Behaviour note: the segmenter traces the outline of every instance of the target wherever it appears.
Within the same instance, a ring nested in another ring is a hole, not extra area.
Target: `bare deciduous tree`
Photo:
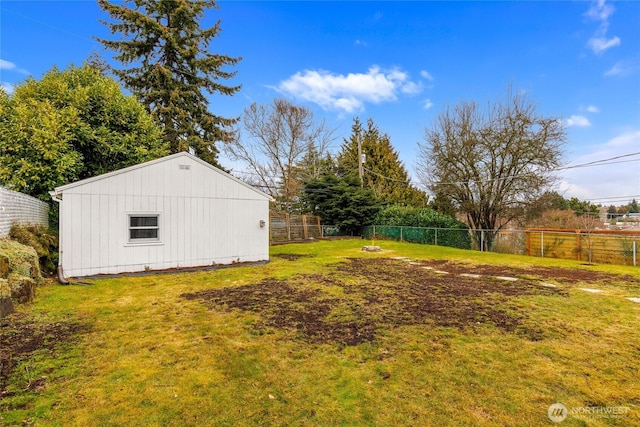
[[[452,108],[447,109],[437,117],[433,127],[425,131],[425,143],[419,143],[417,173],[421,182],[435,194],[440,193],[448,195],[454,202],[459,211],[465,215],[471,230],[488,230],[481,239],[479,233],[473,233],[478,247],[483,250],[490,247],[494,234],[507,224],[525,214],[525,207],[551,187],[555,180],[553,172],[561,165],[562,146],[565,140],[565,131],[562,121],[557,118],[540,117],[535,107],[522,93],[514,94],[508,89],[505,101],[489,104],[484,108],[473,102],[463,102]]]
[[[244,110],[242,118],[243,131],[238,132],[238,139],[232,143],[225,146],[225,151],[231,160],[244,163],[253,176],[250,180],[279,202],[283,210],[291,212],[293,203],[298,197],[305,181],[319,177],[324,172],[320,165],[327,155],[332,139],[333,131],[328,128],[324,120],[317,122],[314,118],[313,111],[305,107],[297,106],[287,100],[275,99],[271,105],[261,105],[254,103]]]

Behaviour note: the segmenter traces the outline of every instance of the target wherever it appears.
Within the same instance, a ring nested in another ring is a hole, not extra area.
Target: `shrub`
[[[55,275],[58,258],[58,236],[48,228],[37,225],[20,225],[14,224],[11,229],[9,235],[10,238],[24,245],[32,247],[36,251],[38,258],[41,272],[47,275]]]
[[[467,226],[461,221],[428,208],[422,208],[398,205],[393,205],[381,210],[374,219],[374,224],[381,227],[376,229],[376,235],[385,236],[389,238],[424,244],[434,244],[470,250],[471,244]],[[412,227],[401,230],[401,227]],[[365,229],[364,234],[368,234]]]
[[[428,208],[419,208],[410,206],[396,205],[392,205],[381,210],[376,216],[374,220],[374,225],[399,226],[424,227],[429,228],[442,228],[465,229],[469,228],[464,223],[452,217],[440,213]]]

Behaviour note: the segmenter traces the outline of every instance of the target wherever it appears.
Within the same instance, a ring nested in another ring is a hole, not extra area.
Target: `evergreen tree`
[[[588,201],[582,201],[577,198],[573,197],[567,201],[567,209],[571,210],[578,216],[585,215],[599,215],[599,210],[598,206]]]
[[[352,133],[349,139],[345,139],[338,157],[338,167],[341,174],[358,173],[358,142],[361,141],[361,150],[366,158],[364,165],[363,182],[364,189],[371,189],[378,198],[384,203],[400,203],[418,206],[425,206],[428,200],[426,194],[409,183],[409,175],[392,145],[389,136],[380,132],[371,118],[364,129],[359,119],[355,118],[352,127]]]
[[[115,58],[128,68],[113,71],[122,81],[159,120],[164,128],[163,138],[168,144],[172,153],[191,150],[199,157],[212,164],[217,165],[216,141],[231,142],[235,133],[229,128],[237,122],[238,118],[224,118],[208,111],[209,101],[205,94],[234,95],[241,86],[225,86],[220,81],[234,77],[236,73],[225,71],[223,67],[237,64],[240,58],[210,53],[208,47],[221,30],[219,20],[213,27],[202,29],[199,22],[207,9],[216,8],[215,0],[133,0],[133,8],[127,7],[128,0],[121,4],[115,4],[105,0],[97,0],[100,7],[110,15],[114,22],[101,21],[110,28],[112,34],[121,33],[124,37],[120,40],[98,39],[107,48],[117,52]]]
[[[429,203],[429,207],[435,211],[444,215],[450,216],[455,218],[457,212],[454,204],[451,198],[446,194],[442,192],[437,192],[433,198]]]
[[[296,167],[299,171],[299,178],[302,183],[307,182],[313,179],[317,179],[326,174],[331,173],[335,174],[337,171],[336,161],[326,147],[321,146],[320,149],[314,143],[309,143],[306,153],[296,165]]]
[[[635,197],[629,205],[628,212],[631,213],[637,213],[639,212],[639,208],[637,200],[636,201]]]
[[[373,224],[374,218],[380,207],[372,191],[360,188],[360,182],[358,178],[352,175],[347,175],[343,177],[339,177],[333,174],[327,173],[317,179],[311,180],[306,184],[302,198],[313,214],[319,216],[324,224],[337,226],[345,233],[357,234],[362,226]]]

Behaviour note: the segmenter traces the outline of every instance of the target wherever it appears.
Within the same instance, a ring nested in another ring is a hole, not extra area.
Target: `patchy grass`
[[[640,297],[640,270],[622,266],[583,266],[576,262],[490,254],[394,242],[375,242],[383,248],[379,253],[361,252],[360,247],[369,241],[343,240],[272,247],[271,264],[206,272],[92,280],[90,286],[46,286],[40,290],[38,300],[20,313],[52,325],[74,325],[56,347],[43,347],[27,359],[17,357],[9,382],[12,394],[0,397],[0,424],[77,425],[548,425],[547,408],[559,401],[568,407],[628,408],[620,419],[571,414],[562,425],[630,425],[640,423],[640,367],[639,305],[625,298]],[[580,288],[603,290],[595,295]],[[34,381],[45,376],[46,387]]]

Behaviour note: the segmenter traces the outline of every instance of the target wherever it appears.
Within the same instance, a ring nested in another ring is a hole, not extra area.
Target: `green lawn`
[[[386,241],[373,242],[384,250],[376,254],[359,250],[371,241],[339,240],[271,247],[272,261],[265,265],[235,267],[205,272],[96,279],[89,285],[41,286],[36,301],[2,324],[3,345],[22,334],[36,350],[14,355],[12,372],[0,397],[0,425],[110,426],[117,425],[197,426],[210,425],[319,425],[460,425],[515,426],[553,425],[546,412],[551,404],[561,401],[571,412],[560,426],[640,425],[640,304],[626,299],[640,296],[640,268],[623,266],[582,265],[577,262],[482,253]],[[581,288],[602,290],[596,294]]]

